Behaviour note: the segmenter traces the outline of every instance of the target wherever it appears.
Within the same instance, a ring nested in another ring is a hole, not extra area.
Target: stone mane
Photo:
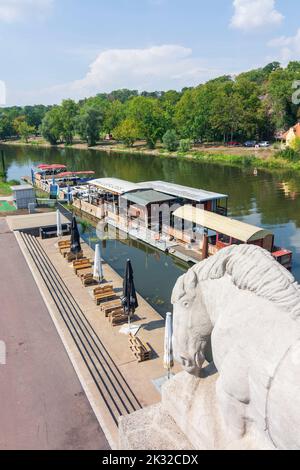
[[[242,290],[247,290],[254,293],[258,296],[273,302],[296,318],[300,315],[300,289],[293,276],[273,258],[271,254],[254,245],[234,245],[219,251],[218,254],[193,267],[189,272],[181,277],[178,282],[172,298],[172,303],[176,302],[188,292],[190,292],[193,285],[193,281],[192,276],[196,277],[196,284],[200,282],[223,278],[227,273],[231,278],[232,283],[238,288]]]

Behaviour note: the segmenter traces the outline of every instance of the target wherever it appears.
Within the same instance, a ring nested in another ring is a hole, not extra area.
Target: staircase
[[[116,426],[118,426],[118,420],[120,416],[129,414],[141,408],[142,407],[117,366],[99,337],[55,268],[36,237],[25,233],[20,232],[21,237],[47,288],[51,297],[56,305],[58,311],[74,341],[79,352],[99,392],[99,399],[103,400]]]

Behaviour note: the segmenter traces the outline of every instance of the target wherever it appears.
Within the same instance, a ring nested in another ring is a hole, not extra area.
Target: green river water
[[[239,168],[172,158],[156,157],[146,155],[112,154],[104,152],[69,149],[46,149],[17,146],[3,146],[8,180],[17,179],[30,174],[31,167],[40,163],[65,163],[69,170],[79,171],[84,170],[95,170],[95,177],[116,177],[135,182],[154,180],[162,180],[223,193],[229,195],[229,215],[240,220],[272,230],[275,234],[276,245],[293,250],[294,259],[293,273],[300,282],[300,173],[290,172],[270,172],[259,170],[257,177],[251,167]],[[171,292],[176,280],[188,267],[172,257],[134,240],[122,241],[115,240],[103,242],[103,257],[122,275],[127,257],[131,258],[134,269],[136,286],[141,295],[147,299],[162,315],[171,308],[170,301]],[[93,245],[97,240],[94,229],[88,229],[84,235]]]

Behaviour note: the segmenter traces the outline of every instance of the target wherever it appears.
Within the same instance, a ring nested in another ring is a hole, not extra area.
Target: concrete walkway
[[[109,449],[108,444],[82,388],[30,271],[13,234],[9,229],[4,219],[0,219],[0,339],[6,343],[7,351],[7,365],[0,365],[0,449]]]

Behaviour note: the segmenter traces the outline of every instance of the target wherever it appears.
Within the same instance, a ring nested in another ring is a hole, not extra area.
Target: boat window
[[[231,242],[231,240],[229,236],[228,235],[220,234],[219,233],[218,240],[219,241],[225,244],[230,244]]]

